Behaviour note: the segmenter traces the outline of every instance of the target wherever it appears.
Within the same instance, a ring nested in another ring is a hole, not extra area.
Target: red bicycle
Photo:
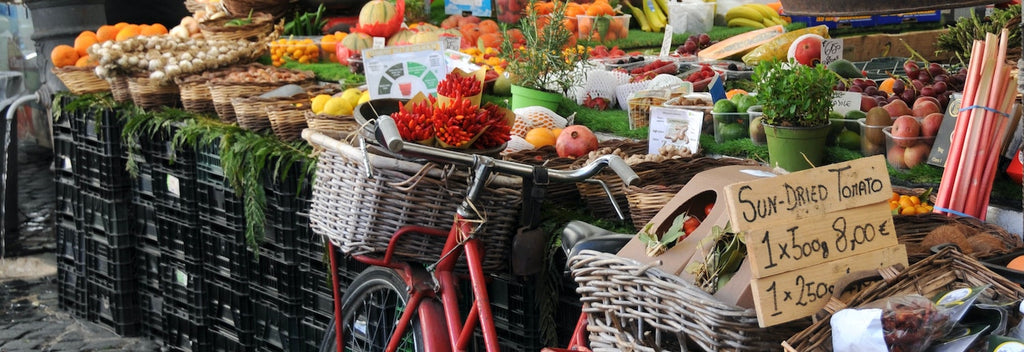
[[[472,176],[464,199],[457,209],[454,221],[448,231],[412,225],[401,227],[392,237],[387,250],[382,257],[355,255],[353,259],[371,266],[354,279],[343,297],[339,297],[337,263],[333,250],[330,251],[335,297],[335,317],[331,324],[334,333],[327,332],[321,346],[321,352],[364,351],[463,351],[469,349],[477,327],[482,333],[486,351],[500,351],[482,266],[482,244],[474,235],[483,220],[477,217],[473,205],[485,188],[485,183],[491,175],[500,174],[528,178],[543,173],[550,182],[601,182],[591,178],[606,167],[611,168],[628,186],[638,177],[622,159],[613,155],[606,155],[577,170],[569,171],[539,169],[543,167],[495,159],[484,155],[468,154],[411,143],[403,143],[391,118],[381,115],[377,120],[376,141],[384,149],[407,158],[418,158],[440,163],[468,166]],[[412,233],[446,237],[444,247],[435,265],[425,267],[421,264],[407,262],[394,255],[392,248],[398,238]],[[455,271],[456,264],[464,255],[474,301],[464,320],[458,304],[458,275]],[[313,141],[324,141],[318,145],[329,145],[328,136],[313,132],[304,137]]]

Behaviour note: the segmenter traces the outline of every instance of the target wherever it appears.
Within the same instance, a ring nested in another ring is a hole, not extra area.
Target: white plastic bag
[[[675,34],[688,33],[694,35],[701,33],[706,33],[712,29],[714,22],[716,2],[706,2],[698,0],[673,0],[667,2],[669,23],[672,27]]]

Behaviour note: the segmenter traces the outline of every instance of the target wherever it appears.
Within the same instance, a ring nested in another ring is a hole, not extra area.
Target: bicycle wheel
[[[345,352],[375,352],[384,351],[405,308],[409,298],[404,281],[394,269],[379,267],[370,267],[357,276],[342,299]],[[406,331],[397,351],[424,352],[422,334],[419,319],[414,317]],[[335,329],[336,319],[332,319],[320,348],[320,352],[337,352]]]

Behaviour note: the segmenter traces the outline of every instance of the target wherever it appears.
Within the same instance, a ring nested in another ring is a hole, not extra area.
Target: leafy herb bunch
[[[828,115],[832,108],[833,88],[837,78],[825,65],[808,66],[792,61],[788,62],[774,60],[760,62],[755,68],[753,77],[758,99],[762,104],[765,124],[788,127],[812,127],[825,125],[829,123]]]
[[[578,64],[587,61],[589,50],[576,44],[575,34],[564,25],[567,19],[565,12],[568,1],[556,1],[553,11],[548,15],[537,14],[536,0],[530,0],[526,15],[520,21],[520,28],[525,42],[523,46],[513,41],[512,37],[506,30],[500,49],[499,56],[508,62],[507,70],[514,85],[545,91],[556,91],[565,95],[572,87],[582,84],[585,75],[576,69]]]

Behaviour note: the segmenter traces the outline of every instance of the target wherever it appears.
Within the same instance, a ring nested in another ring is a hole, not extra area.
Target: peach
[[[903,160],[907,168],[911,168],[922,163],[926,162],[930,154],[931,146],[923,142],[919,142],[905,149],[903,156]]]
[[[945,114],[938,112],[932,113],[925,116],[921,122],[921,135],[925,137],[932,137],[936,136],[943,120]]]
[[[893,147],[888,150],[886,154],[887,160],[890,165],[895,168],[907,168],[905,161],[905,150],[907,149],[898,145],[894,145]]]
[[[866,112],[875,107],[878,106],[878,102],[875,98],[866,95],[862,95],[861,100],[860,111]]]

